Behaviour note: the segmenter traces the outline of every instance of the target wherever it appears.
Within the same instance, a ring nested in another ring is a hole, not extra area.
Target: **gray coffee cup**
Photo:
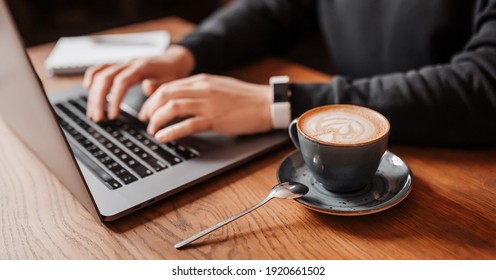
[[[295,146],[301,153],[306,165],[316,180],[323,185],[324,188],[332,192],[338,192],[343,193],[356,191],[366,186],[373,178],[378,168],[387,147],[390,127],[386,118],[377,112],[367,108],[351,105],[328,105],[307,111],[297,119],[293,120],[289,127],[289,135]],[[346,110],[373,117],[376,123],[380,125],[383,131],[376,136],[378,137],[372,137],[366,141],[351,143],[334,143],[331,141],[323,141],[310,136],[301,129],[301,120],[310,118],[307,116],[318,113],[325,117],[327,115],[332,116],[334,111],[346,111]]]

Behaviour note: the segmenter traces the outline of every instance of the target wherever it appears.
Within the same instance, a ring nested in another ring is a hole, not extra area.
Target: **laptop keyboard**
[[[92,122],[86,118],[86,98],[83,97],[63,103],[54,104],[56,109],[61,127],[80,145],[71,145],[77,157],[86,164],[105,185],[111,189],[115,189],[131,183],[165,169],[198,156],[197,152],[181,143],[174,141],[164,144],[158,143],[146,133],[146,126],[124,111],[116,121],[105,121],[98,123]],[[67,116],[70,121],[66,121]]]

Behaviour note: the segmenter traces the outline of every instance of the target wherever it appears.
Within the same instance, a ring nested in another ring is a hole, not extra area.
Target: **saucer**
[[[411,191],[412,187],[412,174],[406,163],[397,156],[387,150],[381,160],[380,165],[371,183],[360,190],[352,193],[334,193],[324,189],[321,183],[317,182],[304,163],[303,159],[299,151],[294,151],[285,157],[280,164],[277,174],[279,182],[290,181],[295,181],[304,184],[310,188],[309,192],[301,198],[294,199],[304,206],[308,208],[322,213],[345,216],[354,216],[365,215],[379,212],[391,208],[406,198]]]

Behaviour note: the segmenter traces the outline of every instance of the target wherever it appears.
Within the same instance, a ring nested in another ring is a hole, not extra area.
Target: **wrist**
[[[172,45],[166,50],[165,55],[167,57],[171,57],[174,62],[174,67],[178,76],[177,78],[183,78],[189,76],[193,70],[195,66],[195,60],[193,55],[190,50],[183,46],[179,45]]]

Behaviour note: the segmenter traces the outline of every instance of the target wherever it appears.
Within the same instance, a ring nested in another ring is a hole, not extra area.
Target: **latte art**
[[[334,144],[356,144],[368,142],[381,136],[386,132],[385,120],[378,117],[374,111],[364,108],[357,109],[353,107],[338,107],[333,109],[323,110],[317,110],[305,115],[300,123],[300,127],[306,135],[319,141]]]

